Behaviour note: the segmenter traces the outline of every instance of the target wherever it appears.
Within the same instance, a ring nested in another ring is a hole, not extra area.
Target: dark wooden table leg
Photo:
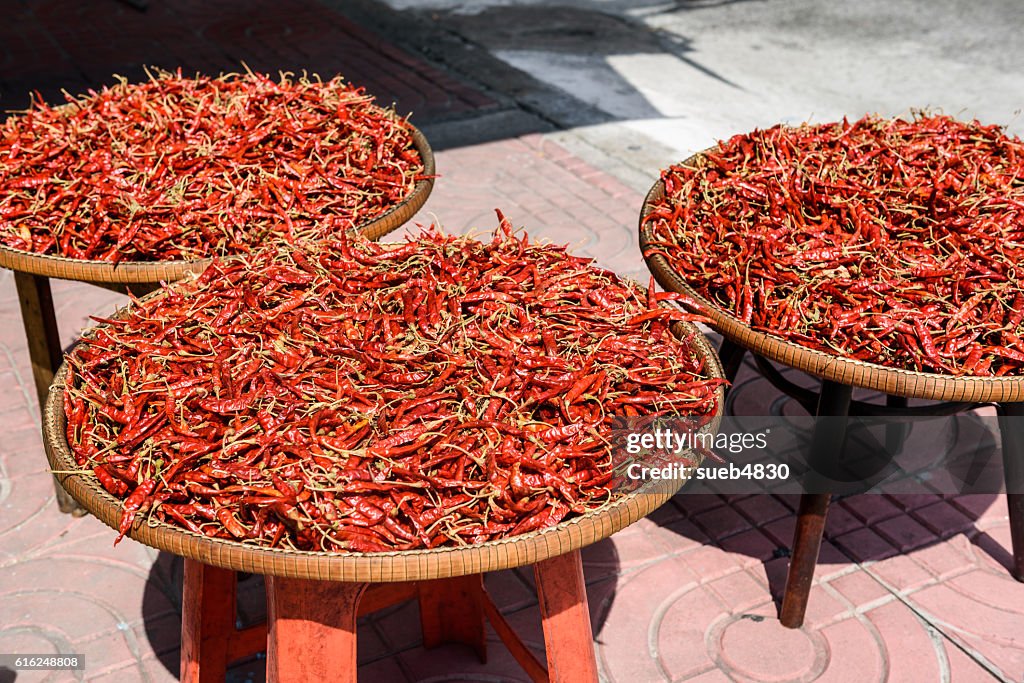
[[[831,494],[812,494],[804,493],[801,497],[799,506],[791,559],[789,566],[780,613],[780,623],[788,628],[798,628],[802,626],[806,611],[809,594],[820,549],[827,513],[831,498]]]
[[[554,683],[566,683],[570,682],[589,683],[598,681],[598,676],[591,624],[580,554],[578,550],[534,564],[535,577],[543,624],[549,680]]]
[[[730,383],[733,382],[742,364],[746,351],[744,348],[724,338],[719,349],[719,356],[722,364],[725,377]]]
[[[803,624],[808,598],[819,553],[831,494],[826,492],[807,492],[801,496],[791,558],[780,615],[780,623],[789,628],[799,628]],[[842,424],[834,421],[823,422],[819,421],[815,427],[809,459],[810,464],[837,457],[845,441],[845,429]],[[816,415],[821,416],[848,416],[852,387],[825,380],[822,384]]]
[[[306,580],[267,576],[268,628],[267,683],[304,683],[312,681],[330,681],[334,683],[354,683],[357,679],[357,619],[359,600],[369,584]]]
[[[1019,581],[1024,581],[1024,403],[1006,403],[999,405],[999,423],[1001,436],[1004,471],[1004,478],[1007,495],[1013,559],[1012,574]]]
[[[33,377],[41,414],[45,405],[50,384],[62,361],[62,349],[53,306],[53,302],[48,278],[15,271],[14,276],[20,303],[22,318],[32,366]],[[60,511],[78,516],[84,515],[86,511],[76,503],[54,478],[56,497]]]
[[[896,421],[887,424],[885,429],[886,449],[890,454],[895,454],[902,446],[906,438],[908,430],[908,425],[900,421]],[[887,407],[902,408],[908,407],[908,398],[900,396],[889,395],[885,398]]]

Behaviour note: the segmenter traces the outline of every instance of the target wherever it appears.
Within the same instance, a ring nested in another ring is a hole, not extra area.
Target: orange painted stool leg
[[[304,683],[308,681],[355,682],[357,678],[356,624],[359,600],[368,585],[363,583],[347,583],[285,578],[267,575],[268,625],[267,683]]]
[[[425,647],[430,648],[449,642],[464,643],[476,651],[482,662],[486,662],[486,627],[483,606],[484,593],[482,574],[459,577],[419,582],[419,601],[422,633]]]
[[[235,633],[236,609],[235,603],[236,589],[236,572],[209,566],[186,558],[184,565],[184,580],[182,622],[181,669],[180,680],[184,683],[222,683],[226,676],[230,636]]]
[[[575,551],[537,563],[534,567],[535,577],[543,624],[549,680],[556,683],[597,682],[598,676],[591,624],[580,553]]]

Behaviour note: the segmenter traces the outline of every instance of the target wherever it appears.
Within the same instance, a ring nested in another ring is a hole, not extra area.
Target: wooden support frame
[[[827,493],[803,493],[800,500],[794,537],[792,554],[779,616],[782,626],[799,629],[803,624],[824,531],[831,495]],[[1024,581],[1024,403],[1013,402],[997,404],[1011,537],[1012,555],[1010,573],[1017,581]],[[817,416],[845,416],[850,414],[852,387],[823,379],[816,412]],[[845,432],[832,424],[826,430],[816,429],[811,447],[811,459],[832,457],[841,450],[845,439]],[[885,406],[897,412],[907,407],[906,398],[889,395]],[[886,435],[891,447],[905,438],[902,429],[890,425]]]
[[[55,315],[49,278],[14,270],[14,276],[30,358],[34,383],[41,415],[46,403],[49,387],[62,361],[63,354]],[[60,511],[78,516],[84,515],[86,511],[54,479],[55,493]]]
[[[236,573],[186,559],[182,625],[181,680],[185,683],[223,682],[230,662],[267,650],[267,681],[274,683],[295,683],[308,680],[357,681],[357,617],[412,598],[419,599],[425,647],[435,647],[451,641],[469,645],[486,662],[486,620],[490,623],[533,682],[593,683],[599,680],[580,552],[575,551],[534,564],[546,649],[546,667],[520,639],[487,594],[481,574],[418,582],[383,584],[335,582],[267,576],[268,623],[237,630],[236,625]]]

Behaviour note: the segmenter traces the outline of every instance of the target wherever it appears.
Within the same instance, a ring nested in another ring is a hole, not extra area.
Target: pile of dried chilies
[[[283,75],[279,81],[257,74],[189,78],[161,71],[142,84],[123,82],[54,107],[37,100],[29,110],[7,119],[0,128],[0,243],[19,250],[78,259],[147,261],[200,258],[248,251],[271,236],[313,238],[360,225],[382,214],[409,196],[423,173],[423,161],[414,146],[408,123],[391,111],[373,105],[371,96],[337,78],[327,81]]]
[[[961,122],[948,117],[919,115],[912,120],[867,117],[855,122],[772,128],[734,137],[703,154],[704,164],[674,166],[663,173],[666,195],[644,222],[653,239],[645,255],[660,254],[695,291],[756,329],[817,350],[887,366],[957,375],[1020,375],[1024,369],[1024,286],[1019,269],[1024,258],[1024,144],[995,126]]]
[[[78,463],[124,502],[121,535],[141,512],[197,533],[269,546],[315,550],[381,551],[472,544],[551,526],[571,515],[598,509],[615,498],[608,428],[616,418],[660,414],[713,415],[718,379],[710,379],[692,343],[671,333],[671,322],[694,317],[657,303],[670,295],[648,292],[559,249],[515,237],[505,220],[491,243],[426,231],[416,241],[388,246],[356,239],[218,261],[194,282],[166,289],[159,298],[137,303],[90,333],[69,355],[65,407],[68,439]]]

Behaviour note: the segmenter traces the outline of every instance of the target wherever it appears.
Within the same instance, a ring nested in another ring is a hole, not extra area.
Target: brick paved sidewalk
[[[779,497],[732,497],[680,494],[649,518],[583,552],[596,646],[603,677],[609,681],[794,681],[1019,680],[1024,670],[1024,646],[1019,635],[1024,603],[1024,587],[1007,576],[1009,533],[1003,496],[861,496],[840,501],[831,512],[806,626],[793,632],[779,627],[773,601],[784,578],[796,501]],[[75,519],[57,512],[43,454],[28,358],[11,274],[0,271],[0,470],[0,652],[85,652],[88,681],[171,681],[177,676],[181,562],[128,540],[113,548],[114,533],[92,518]],[[535,237],[565,244],[624,275],[647,279],[634,239],[641,196],[539,134],[444,150],[436,155],[441,178],[418,221],[440,220],[450,232],[492,229],[496,207]],[[213,68],[246,54],[256,69],[302,65],[274,39],[333,60],[335,55],[300,38],[299,27],[366,47],[376,39],[311,2],[296,4],[297,11],[272,15],[274,3],[259,4],[259,20],[231,19],[188,3],[154,1],[151,10],[192,41],[182,55],[189,68]],[[70,52],[59,31],[111,36],[142,31],[133,10],[111,2],[77,3],[53,1],[19,5],[42,38],[10,42],[0,29],[0,75],[4,96],[19,88],[68,84],[48,79],[60,69],[31,72],[10,67],[48,55],[89,81],[149,55],[153,38],[138,38],[140,53],[105,53],[101,39]],[[367,681],[467,680],[520,681],[526,678],[493,633],[486,666],[460,645],[422,650],[414,603],[364,618],[359,631],[360,674]],[[440,120],[493,110],[495,100],[386,45],[363,70],[365,81],[383,83],[390,66],[410,60],[425,119]],[[508,570],[488,576],[488,586],[505,615],[539,654],[544,647],[530,573]],[[92,314],[107,314],[125,298],[87,285],[56,283],[54,292],[65,343],[70,343]],[[747,367],[734,389],[737,411],[761,415],[780,396]],[[260,619],[263,613],[261,581],[255,577],[242,584],[241,618]],[[235,665],[230,681],[262,681],[259,659]],[[44,677],[22,672],[15,679],[21,683]],[[249,45],[253,45],[232,53],[224,45]],[[14,680],[13,674],[0,672],[0,683]],[[46,680],[76,680],[58,674]]]

